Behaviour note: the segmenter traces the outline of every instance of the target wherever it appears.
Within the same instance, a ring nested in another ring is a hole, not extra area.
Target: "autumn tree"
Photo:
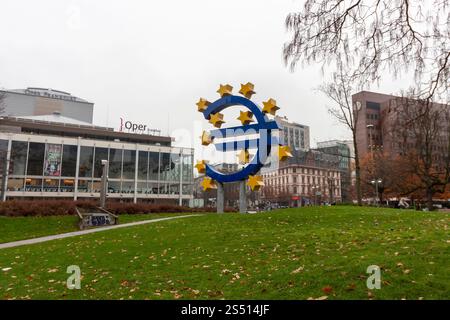
[[[293,70],[298,63],[321,63],[324,68],[329,65],[339,66],[350,71],[351,79],[361,88],[380,80],[383,70],[389,70],[393,76],[398,76],[409,70],[414,70],[417,97],[428,100],[435,100],[439,97],[449,100],[450,52],[450,36],[449,29],[450,19],[449,0],[417,1],[402,0],[306,0],[302,11],[289,14],[286,19],[287,30],[291,32],[292,38],[285,44],[283,53],[286,64]]]
[[[385,197],[399,197],[404,196],[404,192],[407,188],[405,184],[406,180],[404,179],[399,179],[399,170],[401,166],[397,159],[392,159],[391,155],[385,152],[381,149],[374,150],[361,159],[361,175],[362,185],[361,187],[363,196],[368,196],[370,197],[375,195],[375,187],[372,181],[380,179],[382,181],[378,186],[378,201],[381,203]]]
[[[426,99],[418,100],[404,97],[393,100],[386,115],[385,121],[391,122],[387,127],[392,129],[385,133],[387,146],[392,149],[391,153],[399,158],[401,164],[398,168],[399,179],[402,174],[403,179],[407,179],[408,184],[403,193],[410,193],[422,191],[426,196],[428,210],[434,209],[432,199],[435,194],[443,194],[450,183],[450,105],[431,103]]]

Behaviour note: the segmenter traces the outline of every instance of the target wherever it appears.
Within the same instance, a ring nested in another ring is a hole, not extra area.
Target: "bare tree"
[[[428,100],[439,97],[450,100],[449,86],[450,66],[450,21],[449,0],[417,1],[405,0],[306,0],[302,12],[289,14],[286,19],[286,27],[292,34],[292,38],[284,47],[284,60],[293,70],[299,61],[303,63],[322,63],[323,68],[332,62],[349,70],[353,80],[362,88],[380,79],[382,71],[388,69],[395,77],[412,68],[415,74],[417,97]]]
[[[433,104],[426,100],[418,100],[407,98],[398,98],[391,107],[392,109],[386,121],[392,121],[391,129],[388,133],[393,150],[392,154],[398,154],[402,163],[399,167],[399,174],[409,178],[409,183],[403,193],[410,194],[422,190],[426,197],[428,210],[433,210],[433,196],[437,193],[444,193],[450,182],[450,105],[438,104]]]
[[[328,108],[329,113],[338,120],[341,124],[343,124],[351,131],[355,157],[355,176],[356,182],[355,182],[357,201],[358,205],[362,205],[361,186],[361,173],[358,146],[356,142],[356,132],[358,115],[359,109],[353,106],[351,95],[352,90],[350,77],[340,67],[339,72],[334,73],[332,82],[323,85],[319,87],[319,91],[323,92],[329,99],[333,101],[334,105]]]

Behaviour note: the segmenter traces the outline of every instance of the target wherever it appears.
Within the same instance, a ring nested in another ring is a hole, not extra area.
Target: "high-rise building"
[[[362,91],[352,96],[352,101],[357,115],[356,140],[360,160],[372,151],[381,150],[386,154],[394,156],[399,154],[401,149],[405,147],[405,143],[412,147],[417,143],[410,137],[404,141],[395,141],[393,133],[396,125],[400,123],[405,116],[401,113],[404,112],[404,108],[421,108],[420,103],[416,100],[372,92]],[[437,153],[444,150],[448,150],[448,146],[445,141],[445,137],[448,133],[448,128],[449,122],[447,117],[443,116],[441,120],[443,125],[439,129],[441,132],[436,136],[441,138],[436,139],[434,148]],[[432,103],[432,109],[437,109],[444,110],[443,115],[450,114],[450,106],[446,104]],[[444,157],[449,156],[444,153],[440,156]],[[438,141],[444,141],[440,146]],[[409,136],[415,136],[410,132]]]
[[[276,116],[275,120],[282,129],[280,132],[280,138],[283,143],[289,146],[293,150],[301,150],[306,151],[310,149],[310,133],[309,126],[304,125],[289,121],[286,117],[282,117]]]

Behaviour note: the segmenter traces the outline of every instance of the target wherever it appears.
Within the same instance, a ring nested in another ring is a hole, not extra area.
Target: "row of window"
[[[282,137],[285,144],[292,146],[296,149],[302,148],[303,150],[305,147],[305,141],[304,132],[298,129],[295,129],[291,127],[289,128],[285,127],[283,131],[283,133]]]
[[[373,120],[377,120],[379,119],[379,115],[377,114],[371,113],[367,113],[367,119]]]
[[[285,185],[290,183],[297,184],[309,185],[311,184],[313,185],[317,184],[322,185],[326,185],[330,184],[339,185],[339,179],[333,178],[328,178],[312,176],[299,176],[297,180],[297,176],[292,176],[291,180],[288,175],[283,177],[271,178],[266,178],[266,183],[269,185]]]
[[[267,174],[267,176],[276,176],[285,174],[289,174],[296,173],[313,175],[320,176],[339,177],[339,172],[335,171],[331,171],[318,169],[304,168],[299,168],[293,167],[295,168],[287,168],[279,169],[277,173],[277,171],[273,171],[273,172]]]
[[[310,186],[278,186],[274,187],[268,188],[263,191],[264,196],[276,195],[282,193],[288,193],[296,195],[305,195],[310,196],[320,192],[323,195],[328,196],[330,192],[329,188],[321,188],[317,189]],[[340,197],[340,188],[332,188],[333,196]]]
[[[7,191],[45,192],[58,192],[62,193],[67,192],[74,192],[76,187],[74,179],[63,179],[47,178],[43,179],[29,178],[8,178]],[[180,187],[179,183],[147,182],[137,182],[136,194],[179,194]],[[108,193],[134,194],[135,186],[135,181],[111,180],[108,183]],[[93,180],[79,179],[78,182],[77,193],[100,193],[101,185],[101,181],[98,179]],[[192,184],[182,184],[182,190],[183,194],[192,194]]]
[[[30,142],[12,141],[10,165],[10,175],[17,176],[72,177],[76,177],[77,169],[79,178],[100,178],[102,174],[102,160],[109,160],[109,179],[135,180],[136,170],[138,180],[153,180],[178,181],[182,171],[184,181],[193,181],[193,160],[191,155],[182,155],[170,153],[127,150],[108,148],[80,146],[79,167],[76,167],[78,153],[77,146],[71,145],[50,144]],[[136,169],[136,159],[138,165]]]

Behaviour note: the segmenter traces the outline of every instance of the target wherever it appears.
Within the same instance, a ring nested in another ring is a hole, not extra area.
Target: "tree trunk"
[[[357,198],[357,202],[358,206],[362,206],[361,185],[361,174],[359,158],[359,154],[357,145],[356,140],[356,128],[355,128],[352,133],[354,149],[355,157],[355,172],[356,182],[355,182]]]
[[[433,198],[432,200],[433,194],[433,188],[429,186],[427,186],[426,191],[427,207],[429,211],[432,211],[434,209],[433,206]]]

